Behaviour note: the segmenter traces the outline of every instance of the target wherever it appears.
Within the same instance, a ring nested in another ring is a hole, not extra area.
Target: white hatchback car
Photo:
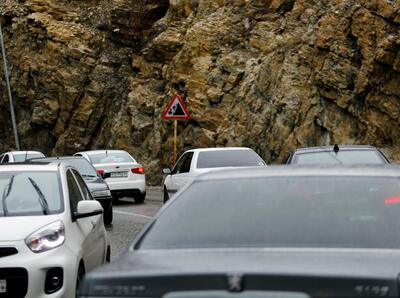
[[[103,264],[109,260],[110,252],[108,240],[102,217],[102,209],[100,203],[92,198],[83,179],[75,169],[62,163],[0,165],[0,297],[6,297],[49,298],[62,297],[70,298],[75,297],[80,281],[85,273]]]
[[[182,154],[171,171],[171,168],[163,169],[163,172],[166,176],[164,180],[164,202],[166,202],[170,197],[184,186],[193,178],[199,174],[213,170],[230,167],[241,167],[266,166],[266,164],[262,158],[252,149],[245,147],[224,147],[220,148],[205,148],[188,150]]]
[[[42,158],[46,156],[41,152],[37,151],[9,151],[11,152],[7,152],[0,155],[0,162],[1,164],[19,162],[23,162],[29,159],[38,158]]]
[[[146,186],[145,171],[144,167],[135,160],[128,152],[121,150],[95,150],[91,151],[87,151],[75,153],[74,156],[82,156],[91,162],[98,172],[104,179],[107,183],[111,191],[113,198],[116,199],[123,197],[133,197],[136,203],[141,203],[145,200],[146,192]]]

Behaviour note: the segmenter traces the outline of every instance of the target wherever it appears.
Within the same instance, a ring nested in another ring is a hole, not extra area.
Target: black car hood
[[[397,278],[400,271],[400,251],[390,250],[300,250],[260,250],[254,249],[248,250],[192,250],[174,251],[162,250],[128,252],[118,260],[88,275],[84,286],[83,293],[102,296],[102,289],[113,291],[117,285],[139,285],[146,289],[140,295],[144,297],[161,295],[173,291],[204,290],[226,290],[226,281],[228,276],[237,274],[245,280],[244,290],[293,290],[309,293],[311,297],[360,297],[370,296],[373,286],[376,291],[380,291],[387,297],[398,297],[398,291]]]

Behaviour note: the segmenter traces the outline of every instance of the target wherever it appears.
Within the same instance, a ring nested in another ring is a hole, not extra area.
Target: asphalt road
[[[107,227],[107,229],[111,245],[111,261],[114,260],[129,247],[133,240],[136,236],[156,213],[162,205],[162,187],[148,187],[145,201],[141,204],[136,204],[131,198],[124,198],[114,202],[113,211],[113,224]]]

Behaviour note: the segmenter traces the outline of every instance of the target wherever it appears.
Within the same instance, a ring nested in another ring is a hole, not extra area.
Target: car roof
[[[51,161],[51,162],[55,161],[70,160],[74,159],[79,160],[83,160],[87,161],[88,160],[81,156],[59,156],[55,157],[50,157],[34,158],[30,160],[35,161],[39,161],[37,162],[44,161]]]
[[[249,178],[284,177],[293,177],[328,176],[347,177],[351,176],[366,177],[400,177],[400,165],[394,165],[386,164],[384,165],[373,165],[369,166],[363,165],[352,165],[346,166],[342,165],[336,166],[327,165],[307,166],[285,165],[275,165],[267,167],[252,167],[240,168],[240,170],[231,168],[224,169],[220,169],[202,174],[196,177],[193,181],[222,180],[229,180],[237,178]]]
[[[43,154],[42,152],[38,151],[32,151],[28,150],[24,151],[23,150],[19,151],[16,150],[14,151],[5,152],[4,154],[8,153],[13,154],[28,154],[32,153]]]
[[[334,146],[317,146],[315,147],[309,147],[299,148],[295,150],[295,153],[316,152],[331,151],[333,151]],[[342,150],[350,151],[353,150],[357,151],[362,150],[379,150],[375,147],[370,145],[338,145],[339,149],[339,151]]]
[[[105,150],[95,150],[83,151],[75,153],[76,154],[82,154],[82,153],[90,155],[90,154],[103,153],[113,153],[126,152],[128,151],[122,150],[114,150],[116,149],[111,150],[107,150],[103,149]]]
[[[211,147],[207,148],[199,148],[191,149],[184,152],[200,152],[217,151],[224,151],[231,150],[229,151],[236,150],[249,150],[254,151],[250,148],[246,147]]]
[[[13,171],[11,172],[20,171],[57,171],[59,168],[59,164],[61,163],[49,162],[36,162],[30,161],[32,162],[20,162],[8,164],[1,164],[0,167],[0,172],[8,172]]]

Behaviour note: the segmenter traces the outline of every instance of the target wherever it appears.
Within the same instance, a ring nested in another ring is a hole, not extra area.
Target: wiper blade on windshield
[[[50,212],[49,211],[48,203],[44,195],[41,190],[37,184],[33,179],[29,177],[30,178],[28,178],[31,183],[35,189],[39,196],[39,202],[42,208],[43,214],[46,215]]]
[[[98,176],[96,175],[82,174],[80,175],[84,178],[94,178]]]
[[[2,197],[3,215],[6,216],[7,216],[8,212],[7,203],[6,205],[6,200],[10,193],[14,180],[14,174],[10,179],[10,181],[6,186],[3,191]]]
[[[334,153],[330,151],[328,151],[328,153],[332,158],[333,156],[333,159],[337,161],[339,164],[343,165],[343,161],[342,161],[338,158],[336,154],[338,153]]]

